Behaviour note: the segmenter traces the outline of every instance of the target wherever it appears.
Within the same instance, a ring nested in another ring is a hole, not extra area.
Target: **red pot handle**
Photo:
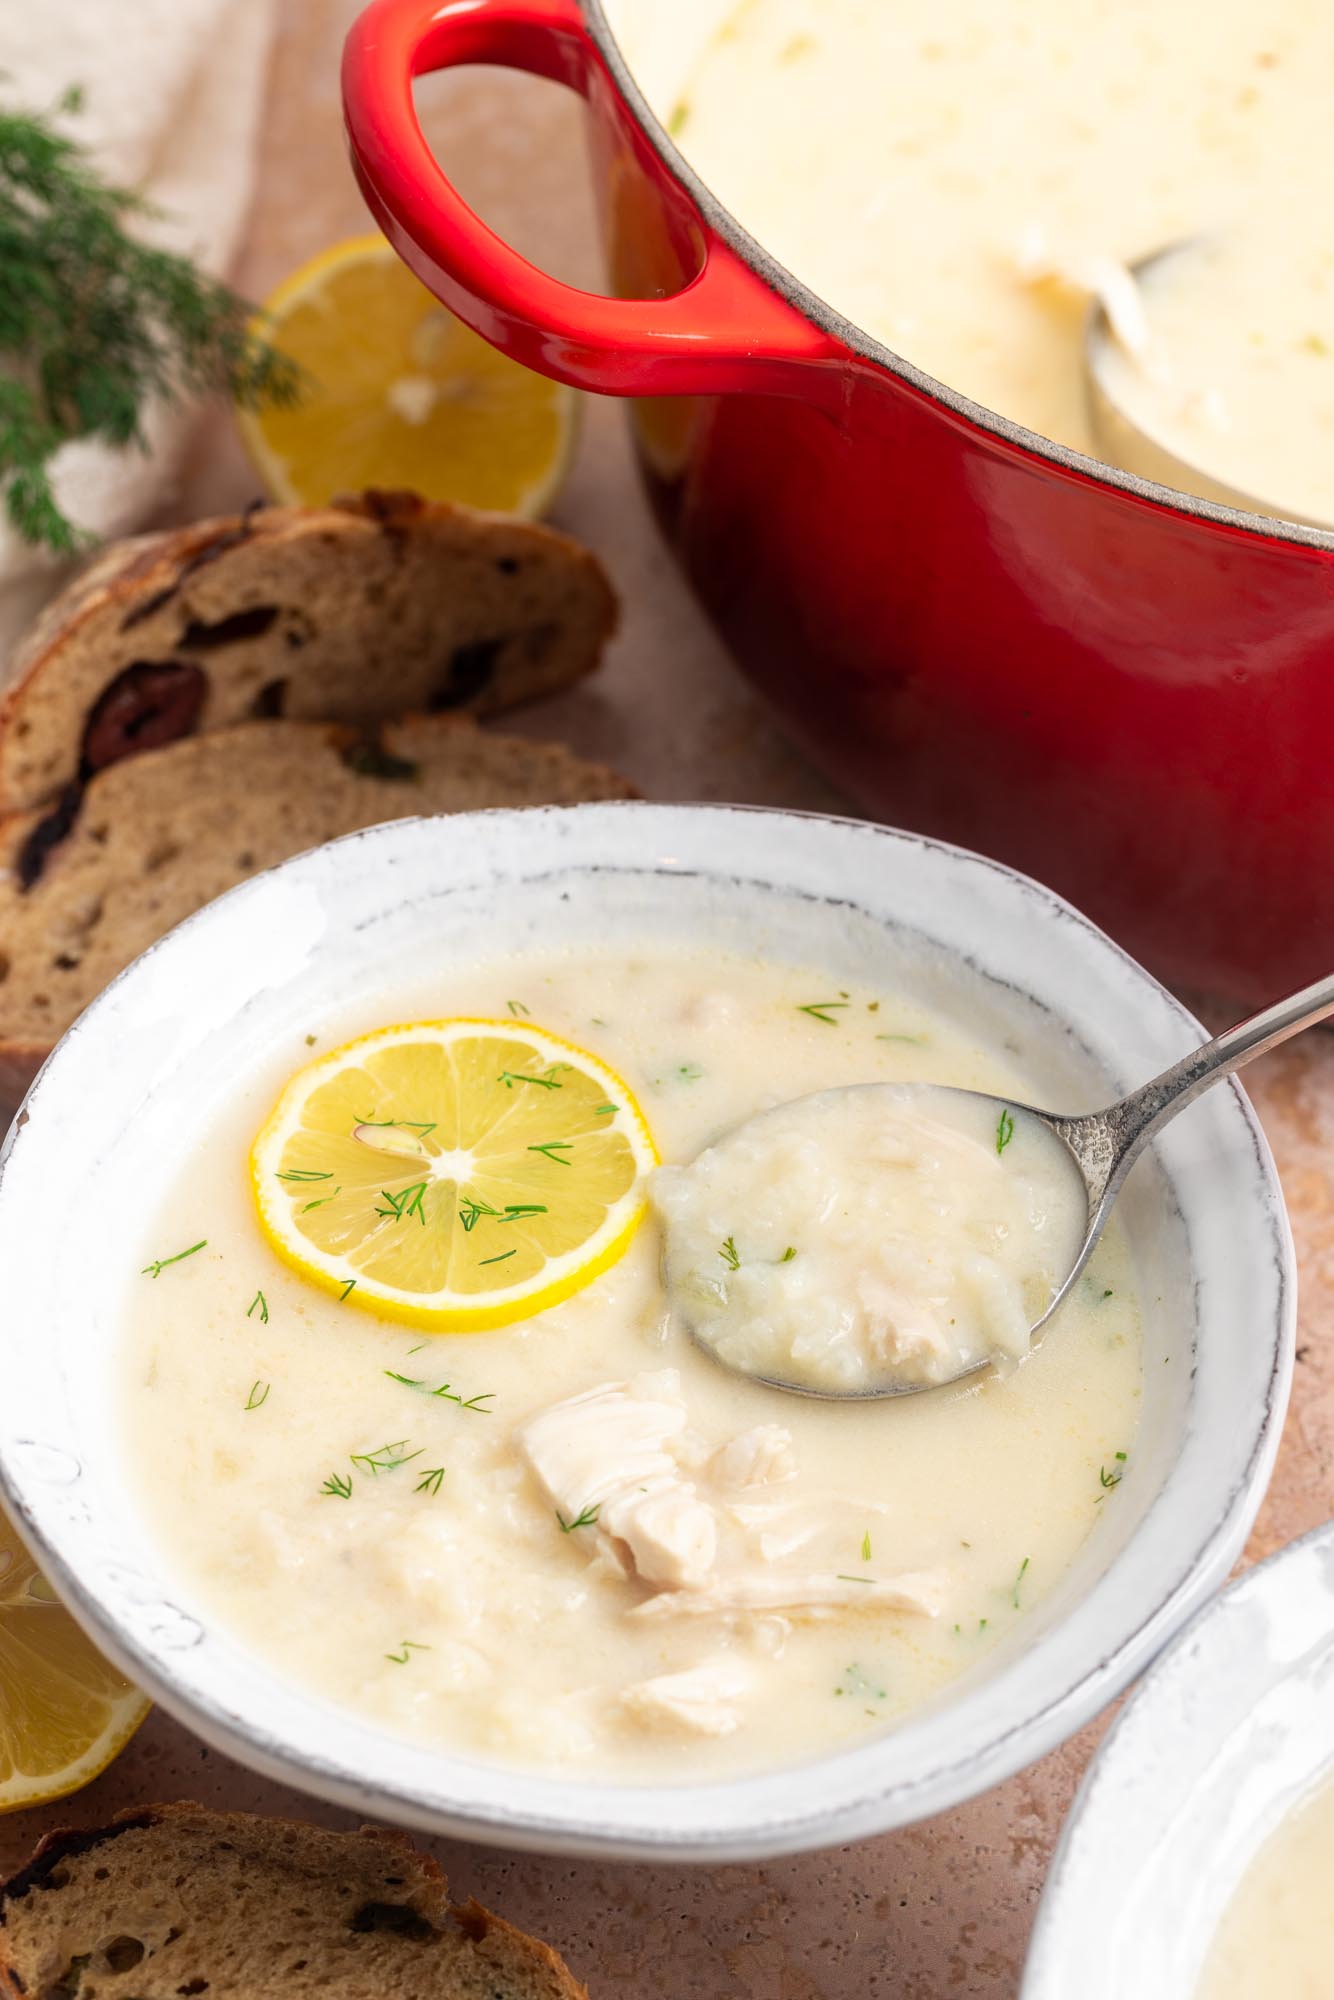
[[[522,69],[565,84],[586,96],[597,71],[613,87],[573,0],[376,0],[353,25],[345,47],[342,76],[346,124],[356,172],[369,206],[388,239],[433,293],[492,343],[528,366],[579,387],[620,395],[703,394],[739,389],[812,392],[817,374],[829,374],[843,349],[782,299],[700,221],[706,256],[699,274],[682,291],[666,298],[628,301],[585,292],[543,273],[490,230],[461,198],[429,151],[415,111],[411,85],[417,75],[451,66],[482,62]]]

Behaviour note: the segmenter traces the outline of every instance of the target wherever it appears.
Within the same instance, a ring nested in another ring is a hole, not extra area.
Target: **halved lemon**
[[[527,1022],[459,1019],[387,1027],[353,1041],[305,1067],[291,1080],[254,1144],[250,1162],[261,1221],[279,1255],[310,1280],[373,1312],[446,1333],[494,1327],[543,1310],[587,1285],[623,1253],[644,1213],[643,1175],[658,1158],[646,1122],[625,1082],[589,1052]]]
[[[147,1714],[150,1705],[139,1691],[103,1659],[54,1595],[5,1517],[0,1513],[0,1812],[13,1811],[57,1800],[95,1778],[122,1749]]]
[[[296,405],[238,411],[241,432],[257,469],[274,498],[288,504],[324,504],[339,493],[367,487],[412,489],[426,496],[535,518],[548,507],[565,475],[576,435],[580,403],[576,392],[510,360],[466,326],[428,292],[381,236],[371,235],[337,244],[300,268],[267,300],[259,330],[302,366],[309,380]]]

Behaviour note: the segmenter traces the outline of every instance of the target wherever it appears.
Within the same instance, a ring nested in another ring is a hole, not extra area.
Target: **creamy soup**
[[[1334,1877],[1334,1785],[1327,1784],[1273,1833],[1245,1876],[1222,1923],[1197,1992],[1197,2000],[1328,2000],[1334,1989],[1334,1909],[1329,1888]]]
[[[650,948],[634,954],[499,960],[426,995],[405,987],[397,1013],[314,1022],[237,1090],[215,1129],[184,1135],[170,1194],[126,1269],[124,1420],[130,1474],[183,1591],[290,1678],[421,1743],[560,1772],[681,1782],[789,1761],[885,1727],[1016,1638],[1108,1506],[1132,1457],[1140,1394],[1140,1335],[1130,1255],[1114,1230],[1040,1345],[1016,1370],[892,1403],[828,1404],[767,1389],[730,1373],[697,1347],[665,1307],[658,1227],[648,1218],[617,1262],[561,1305],[484,1334],[432,1335],[389,1323],[315,1288],[278,1261],[258,1227],[245,1158],[288,1075],[338,1042],[394,1018],[519,1016],[569,1039],[617,1071],[640,1102],[665,1163],[686,1163],[728,1128],[785,1098],[839,1084],[900,1079],[956,1083],[1021,1098],[1037,1094],[1002,1050],[980,1047],[956,1024],[888,993],[831,990],[826,975]]]
[[[1294,513],[1334,521],[1334,222],[1320,192],[1334,168],[1328,101],[1334,72],[1334,10],[1323,0],[1212,0],[955,0],[676,0],[612,0],[610,19],[651,102],[706,183],[764,246],[836,309],[910,361],[989,408],[1080,450],[1093,450],[1081,370],[1082,324],[1091,293],[1152,252],[1207,232],[1218,249],[1196,269],[1144,293],[1153,355],[1134,386],[1139,414],[1182,456]]]

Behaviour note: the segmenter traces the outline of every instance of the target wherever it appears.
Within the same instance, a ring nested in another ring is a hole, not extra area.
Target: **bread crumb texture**
[[[402,1835],[368,1829],[349,1834],[242,1814],[217,1814],[190,1803],[132,1809],[99,1829],[53,1833],[0,1892],[0,1993],[22,2000],[256,2000],[300,2000],[317,1993],[338,2000],[589,2000],[554,1950],[497,1919],[476,1903],[451,1908],[440,1867]]]

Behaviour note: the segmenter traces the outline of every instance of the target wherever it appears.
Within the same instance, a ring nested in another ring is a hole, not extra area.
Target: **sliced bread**
[[[32,809],[130,753],[254,718],[279,717],[371,723],[404,712],[494,712],[563,687],[593,668],[616,621],[616,600],[597,559],[570,539],[538,526],[399,494],[368,494],[321,509],[264,508],[118,544],[105,552],[40,616],[11,661],[0,711],[0,813]]]
[[[0,1993],[18,2000],[170,2000],[207,1994],[209,2000],[303,2000],[318,1993],[326,2000],[589,2000],[554,1950],[500,1921],[476,1903],[451,1909],[441,1869],[402,1835],[380,1831],[330,1832],[301,1823],[214,1812],[185,1803],[134,1808],[98,1829],[52,1833],[0,1892]]]
[[[384,725],[373,739],[332,723],[258,722],[183,740],[110,767],[91,780],[68,827],[51,814],[27,813],[0,820],[0,1106],[12,1109],[58,1036],[117,972],[185,916],[249,876],[342,833],[412,815],[629,797],[634,789],[611,770],[581,761],[562,748],[480,730],[465,719],[434,717]]]

